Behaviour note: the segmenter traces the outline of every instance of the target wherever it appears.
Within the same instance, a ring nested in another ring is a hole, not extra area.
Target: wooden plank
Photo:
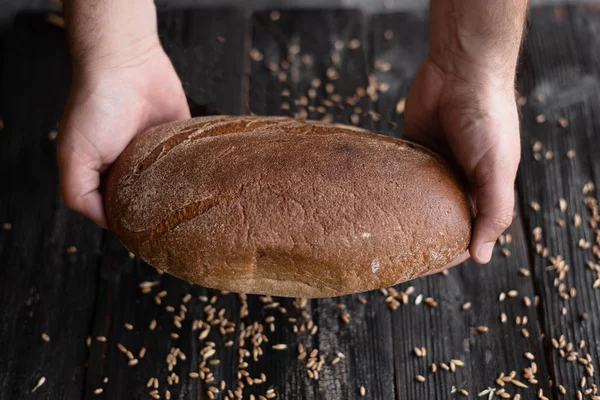
[[[591,287],[599,274],[586,268],[586,262],[599,262],[590,249],[586,250],[578,247],[580,238],[597,245],[594,229],[590,228],[587,221],[590,214],[583,202],[584,196],[598,199],[597,189],[584,195],[581,190],[586,182],[592,181],[596,188],[600,185],[600,137],[598,133],[600,118],[598,114],[600,88],[598,84],[600,65],[597,55],[598,39],[596,33],[600,26],[600,12],[596,6],[569,8],[548,8],[533,10],[527,44],[524,51],[520,79],[520,90],[528,102],[523,109],[523,152],[519,178],[523,207],[527,209],[525,221],[528,233],[537,227],[543,228],[539,242],[528,234],[530,244],[533,250],[538,243],[547,248],[549,256],[562,256],[570,268],[563,279],[556,281],[559,271],[546,269],[552,264],[548,257],[537,254],[533,256],[536,284],[541,299],[546,351],[550,361],[555,388],[562,385],[567,389],[567,396],[575,398],[576,391],[589,389],[598,378],[598,369],[600,322],[597,311],[600,307],[600,291]],[[575,362],[567,362],[552,345],[551,338],[558,338],[565,334],[565,343],[573,342],[576,352],[582,356],[589,351],[594,363],[595,371],[592,377],[585,374],[585,366]],[[562,299],[557,285],[564,283],[563,293],[575,288],[577,292],[574,298]],[[581,215],[583,222],[580,227],[573,226],[575,213]],[[567,208],[564,212],[559,209],[559,200],[562,196],[567,202]],[[568,120],[568,127],[562,128],[557,124],[560,117]],[[532,201],[541,205],[537,213],[529,208]],[[556,226],[557,217],[565,221],[565,227]],[[577,347],[581,339],[587,343],[583,350]],[[537,123],[540,115],[544,115],[546,122]],[[572,159],[567,156],[568,150],[575,150]],[[581,378],[586,377],[587,383],[581,388]],[[552,152],[552,159],[546,159],[547,152]],[[590,317],[585,320],[581,317],[585,312]],[[539,153],[539,162],[534,153]]]
[[[355,105],[350,105],[344,100],[354,95],[357,88],[366,89],[368,85],[368,71],[366,67],[369,42],[366,16],[356,11],[305,11],[277,12],[277,21],[272,21],[276,14],[266,13],[255,13],[253,47],[258,51],[254,57],[261,60],[252,65],[250,99],[251,111],[260,115],[273,114],[295,116],[319,120],[331,118],[333,122],[350,124],[352,115],[356,114],[360,125],[368,129],[374,126],[368,112],[374,109],[366,97],[359,98]],[[350,48],[349,41],[354,41],[355,49]],[[341,100],[336,101],[336,94]],[[332,85],[328,92],[328,84]]]
[[[529,389],[523,389],[509,384],[505,390],[512,394],[520,393],[523,398],[529,398],[540,388],[548,392],[549,382],[540,339],[539,323],[535,307],[526,307],[523,302],[525,295],[533,302],[535,293],[531,278],[520,275],[519,270],[529,271],[527,243],[523,233],[521,213],[517,213],[512,225],[507,233],[511,235],[512,243],[497,247],[490,265],[479,266],[470,261],[453,269],[445,276],[440,274],[415,280],[398,286],[399,298],[408,292],[415,290],[409,297],[409,304],[399,307],[392,315],[392,330],[397,399],[432,398],[450,398],[452,386],[466,390],[473,396],[489,387],[499,388],[494,381],[502,371],[507,375],[514,369],[517,373],[516,379],[528,383]],[[380,127],[385,133],[398,136],[404,116],[396,114],[396,105],[399,99],[406,97],[411,83],[427,53],[428,27],[427,13],[378,15],[371,21],[373,46],[372,66],[378,80],[389,84],[390,89],[379,96],[376,109],[381,115]],[[522,355],[526,352],[532,353],[537,364],[539,385],[531,385],[522,377],[522,370],[532,363]],[[460,359],[466,364],[453,373],[441,369],[440,362],[449,365],[450,359]],[[425,304],[414,305],[418,296],[433,298],[439,305],[433,308]],[[498,301],[500,294],[516,290],[519,294],[502,302]],[[427,355],[421,358],[415,356],[414,347],[426,347]],[[515,325],[516,317],[527,317],[526,325]],[[511,252],[510,257],[503,257],[500,247],[504,247]],[[415,380],[416,374],[427,378],[423,384]],[[488,333],[479,333],[477,326],[487,326]],[[521,331],[524,327],[530,334],[529,338],[522,337]],[[431,373],[431,363],[436,363],[439,372]],[[389,62],[392,69],[381,68],[382,62]],[[500,315],[506,313],[507,323],[501,323]],[[462,310],[466,303],[470,303],[469,310]],[[398,127],[390,127],[389,122],[397,123]]]
[[[172,399],[204,398],[210,385],[200,379],[190,378],[189,372],[199,372],[198,365],[202,360],[200,353],[208,341],[215,342],[215,358],[221,362],[217,365],[208,365],[215,378],[217,387],[221,380],[226,382],[226,387],[235,389],[238,381],[238,365],[239,339],[242,324],[249,326],[255,323],[264,324],[266,317],[273,315],[280,326],[275,332],[267,334],[269,341],[261,347],[265,354],[255,362],[248,360],[249,365],[246,369],[252,378],[259,378],[262,372],[268,377],[267,384],[256,384],[243,392],[246,399],[250,393],[264,395],[268,388],[273,387],[283,394],[286,383],[293,383],[296,378],[305,376],[304,366],[293,370],[282,368],[290,359],[295,360],[296,356],[292,351],[270,351],[270,346],[279,343],[292,343],[291,325],[285,321],[288,316],[298,317],[299,313],[293,305],[293,299],[277,299],[286,309],[285,315],[275,308],[264,308],[265,304],[273,304],[270,299],[257,296],[247,296],[247,315],[241,316],[243,302],[238,294],[227,294],[193,285],[166,274],[162,275],[139,260],[132,260],[128,253],[113,235],[109,235],[102,260],[98,301],[92,334],[92,338],[105,337],[107,342],[92,340],[85,398],[96,398],[94,391],[100,387],[108,398],[146,397],[154,389],[145,387],[150,378],[156,378],[159,383],[159,394],[165,399],[165,391],[169,390]],[[204,308],[210,304],[214,305],[217,313],[223,310],[225,317],[236,325],[233,332],[222,335],[213,327],[207,337],[199,339],[199,335],[204,328],[192,330],[193,320],[206,320],[208,315]],[[180,379],[179,384],[167,385],[169,373],[166,360],[170,351],[175,348],[185,354],[185,359],[179,359],[173,370]],[[185,319],[181,321],[181,329],[174,324],[173,315],[179,314],[182,303],[186,308]],[[139,286],[152,281],[152,291],[148,294],[143,294]],[[129,359],[125,351],[130,351],[138,363],[132,367],[128,365]],[[146,350],[146,355],[140,359],[139,352],[143,346]],[[228,347],[223,344],[232,339],[235,345]],[[151,320],[156,320],[156,328],[151,328]],[[160,296],[160,304],[156,303],[156,296]],[[245,345],[246,349],[252,351],[252,346]],[[172,337],[171,333],[177,333],[178,337]],[[124,346],[123,350],[119,350],[119,344]],[[102,382],[108,377],[108,383]]]
[[[355,113],[354,108],[346,103],[345,99],[354,95],[356,88],[367,88],[369,47],[367,19],[357,11],[289,11],[273,14],[268,12],[255,14],[254,22],[253,46],[257,51],[252,67],[250,98],[251,111],[263,115],[294,115],[313,119],[332,118],[334,122],[351,123],[353,113],[360,118],[355,122],[366,128],[373,128],[374,124],[368,112],[374,110],[369,99],[361,97],[356,105],[362,111]],[[306,360],[297,361],[293,354],[282,363],[296,375],[293,379],[273,381],[285,398],[322,399],[333,398],[356,399],[360,397],[360,387],[364,386],[368,399],[393,399],[394,393],[391,327],[389,314],[382,303],[375,303],[372,298],[380,299],[378,292],[337,298],[314,300],[308,303],[306,310],[319,329],[312,339],[302,335],[289,337],[287,344],[293,348],[303,345],[307,352],[317,349],[326,361],[316,382],[306,376]],[[342,311],[350,314],[350,321],[347,325],[341,320]],[[346,357],[338,363],[331,364],[339,351]],[[333,84],[334,91],[327,92],[327,83]],[[355,40],[353,49],[349,49],[350,41]],[[366,299],[366,305],[360,302],[358,297]],[[339,94],[341,99],[336,99],[334,94]]]
[[[62,30],[45,22],[42,16],[25,15],[18,18],[7,39],[0,93],[0,114],[5,122],[0,137],[0,222],[12,224],[11,230],[0,230],[0,342],[4,344],[0,350],[0,398],[57,399],[79,399],[83,392],[85,375],[84,364],[87,354],[85,343],[92,317],[95,295],[97,263],[102,234],[100,229],[67,209],[61,204],[55,153],[55,142],[49,139],[49,133],[55,128],[65,103],[70,77],[67,49]],[[44,385],[31,393],[41,377],[46,379]],[[49,334],[50,342],[43,342],[41,333]],[[73,245],[77,250],[72,255],[66,250]]]
[[[500,389],[495,380],[502,373],[508,374],[514,370],[517,374],[516,379],[527,384],[530,388],[522,389],[509,384],[505,390],[513,395],[520,393],[522,397],[532,396],[540,388],[547,393],[549,388],[548,375],[541,344],[539,323],[534,305],[527,307],[524,302],[525,296],[534,303],[534,290],[531,280],[518,272],[521,267],[527,269],[527,250],[517,214],[512,227],[506,232],[512,236],[512,243],[503,247],[508,248],[512,254],[508,258],[501,255],[497,248],[491,263],[480,267],[469,261],[451,271],[445,276],[440,274],[416,280],[399,286],[397,290],[404,293],[414,286],[414,294],[410,296],[410,305],[403,306],[392,314],[397,394],[398,399],[425,398],[444,398],[450,396],[451,388],[465,389],[470,393],[479,393],[489,387]],[[521,372],[532,363],[523,356],[527,351],[534,356],[538,371],[536,377],[540,385],[530,385]],[[442,369],[441,362],[449,366],[452,359],[461,360],[466,364],[453,373]],[[420,306],[414,305],[419,295],[433,298],[438,305],[432,308],[424,302]],[[423,346],[427,349],[427,356],[422,359],[415,357],[414,348]],[[417,373],[427,379],[423,385],[415,381]],[[431,363],[437,363],[437,373],[431,373]],[[530,337],[524,337],[522,329],[527,329]],[[505,300],[499,301],[502,292],[507,295]],[[517,317],[522,321],[527,317],[527,323],[517,323]],[[503,312],[507,318],[504,324],[501,319]],[[513,291],[517,294],[513,299],[509,295]]]
[[[407,97],[413,79],[417,73],[421,63],[427,55],[429,38],[428,15],[426,11],[409,13],[395,14],[384,14],[375,16],[372,24],[371,37],[373,50],[371,68],[377,80],[389,84],[388,92],[381,93],[376,104],[376,110],[380,115],[380,120],[376,127],[377,130],[390,136],[399,137],[402,128],[403,118],[403,108],[397,109],[398,103]]]
[[[172,61],[181,79],[186,93],[195,103],[207,106],[226,114],[238,114],[243,111],[244,89],[244,66],[246,53],[244,49],[246,36],[241,33],[247,32],[249,19],[248,10],[241,8],[230,8],[226,9],[192,9],[158,13],[158,27],[162,45]]]
[[[102,387],[104,396],[111,399],[150,398],[149,394],[155,389],[153,384],[148,388],[147,383],[150,378],[156,378],[157,392],[164,399],[168,390],[172,399],[206,398],[208,387],[218,385],[224,379],[228,389],[238,381],[238,343],[241,303],[237,294],[222,295],[218,292],[190,284],[168,275],[160,275],[157,271],[138,260],[134,260],[113,235],[109,233],[100,267],[98,301],[92,328],[92,337],[106,337],[106,342],[92,340],[85,398],[96,399],[94,391]],[[244,96],[243,85],[244,43],[250,16],[240,10],[190,10],[164,13],[159,14],[159,26],[162,43],[173,62],[182,80],[193,114],[197,116],[215,112],[241,113]],[[236,331],[222,335],[217,327],[212,327],[207,337],[199,338],[201,331],[192,329],[195,320],[207,320],[209,313],[206,306],[214,307],[216,313],[223,309],[225,318],[235,324]],[[200,371],[201,353],[208,342],[215,342],[216,355],[206,360],[219,359],[219,365],[205,365],[214,373],[215,382],[211,383],[188,374]],[[176,356],[177,363],[169,372],[167,359],[174,348],[186,357]],[[142,282],[156,282],[145,295],[139,286]],[[179,383],[170,385],[167,380],[172,371],[179,377]],[[225,347],[224,342],[234,340],[235,346]],[[141,348],[147,349],[145,355],[140,357]],[[131,357],[135,359],[136,365],[129,365]],[[176,323],[174,315],[184,317]],[[150,324],[154,319],[157,325],[152,329]],[[258,304],[256,308],[260,315],[262,307]],[[215,304],[209,303],[215,295]],[[218,40],[222,34],[224,42]]]
[[[172,346],[179,348],[188,357],[184,364],[185,374],[181,373],[180,368],[175,371],[181,375],[183,382],[173,390],[173,398],[198,397],[199,387],[190,379],[185,380],[187,372],[197,369],[198,350],[195,336],[191,330],[191,318],[185,321],[182,328],[178,329],[173,322],[173,315],[177,314],[184,295],[189,293],[193,299],[185,305],[193,311],[198,303],[198,296],[207,292],[201,288],[194,288],[182,281],[168,275],[160,276],[155,270],[141,262],[130,258],[128,252],[111,234],[108,239],[104,251],[101,268],[97,307],[91,335],[93,339],[90,354],[86,391],[86,398],[95,398],[93,391],[101,387],[108,398],[125,398],[146,396],[151,389],[146,389],[146,384],[149,378],[154,377],[160,381],[161,394],[164,399],[164,389],[166,385],[167,367],[165,360]],[[138,285],[143,281],[159,283],[150,294],[143,294]],[[135,366],[128,366],[130,359],[117,344],[124,346],[125,351],[130,351],[138,362]],[[155,296],[162,291],[166,291],[159,306],[155,301]],[[143,346],[147,349],[145,356],[141,357],[139,352]],[[151,320],[156,320],[156,329],[150,329]],[[179,339],[172,338],[170,333],[179,333]],[[106,337],[106,342],[99,341],[97,337]],[[176,311],[168,311],[169,306],[176,308]],[[102,382],[108,377],[108,383]]]

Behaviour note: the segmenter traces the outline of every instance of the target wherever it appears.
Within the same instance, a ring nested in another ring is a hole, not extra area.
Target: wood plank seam
[[[96,266],[96,282],[95,299],[93,305],[93,309],[90,314],[89,327],[87,337],[94,337],[93,335],[96,318],[99,308],[97,307],[101,294],[100,288],[102,276],[103,250],[102,250],[102,254],[98,255]],[[88,384],[88,376],[90,355],[91,355],[89,346],[88,348],[87,346],[85,356],[85,373],[83,374],[82,383],[83,390],[82,397],[85,398],[90,387]],[[102,229],[102,236],[100,240],[100,250],[104,249],[108,236],[107,230]]]
[[[544,357],[550,375],[555,369],[554,361],[551,354],[552,350],[549,340],[544,333],[544,327],[546,323],[544,311],[544,297],[541,289],[536,279],[535,261],[536,253],[531,238],[531,233],[527,231],[525,224],[524,218],[520,218],[518,225],[524,236],[529,260],[528,267],[530,274],[529,279],[534,290],[534,294],[539,298],[539,302],[535,308],[537,316],[536,323],[537,331],[542,333],[545,337],[541,340]],[[517,184],[515,188],[516,199],[515,206],[519,208],[520,214],[529,207],[521,193]],[[554,397],[559,395],[556,385],[550,386]],[[517,183],[521,181],[521,174],[517,174]],[[549,377],[554,381],[553,376]]]
[[[246,115],[251,114],[250,105],[250,83],[252,67],[252,61],[250,55],[250,51],[252,48],[253,26],[252,20],[253,22],[252,14],[247,11],[246,16],[247,21],[248,21],[243,43],[243,74],[241,88],[241,108],[239,111],[241,115]]]

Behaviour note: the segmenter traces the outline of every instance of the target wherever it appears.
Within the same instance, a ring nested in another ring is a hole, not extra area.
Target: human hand
[[[470,193],[476,209],[476,218],[469,253],[477,263],[486,263],[490,260],[494,244],[499,236],[512,222],[514,201],[514,183],[520,156],[519,123],[513,81],[501,75],[472,73],[468,69],[479,69],[476,65],[462,67],[460,76],[441,67],[429,57],[421,67],[407,98],[404,122],[404,138],[417,142],[447,157],[462,169],[468,181]],[[465,255],[451,265],[464,260]]]
[[[468,253],[477,263],[486,263],[490,260],[495,242],[512,221],[514,201],[514,183],[520,156],[519,123],[514,91],[515,72],[524,30],[528,4],[527,0],[430,0],[430,34],[429,55],[422,65],[407,97],[404,121],[404,137],[424,145],[446,156],[449,161],[462,169],[467,180],[476,215]],[[448,266],[455,265],[469,256],[464,254]]]
[[[151,35],[124,49],[112,50],[93,59],[87,54],[85,61],[75,63],[73,74],[73,84],[64,114],[60,124],[57,150],[61,188],[65,204],[74,210],[88,217],[102,227],[107,227],[102,195],[100,191],[100,176],[117,158],[134,136],[153,126],[170,121],[189,118],[190,114],[185,95],[180,81],[170,61],[162,48],[156,35]]]

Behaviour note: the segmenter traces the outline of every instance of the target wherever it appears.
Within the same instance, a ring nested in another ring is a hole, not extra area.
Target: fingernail
[[[494,246],[495,242],[487,242],[480,246],[480,247],[477,254],[479,260],[483,263],[488,263],[491,259]]]

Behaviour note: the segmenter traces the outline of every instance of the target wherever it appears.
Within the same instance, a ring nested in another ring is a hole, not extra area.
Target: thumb
[[[103,167],[101,156],[93,144],[82,135],[75,122],[82,118],[77,109],[68,104],[66,112],[59,126],[59,134],[57,146],[57,158],[59,170],[60,187],[65,205],[77,212],[89,218],[103,228],[107,228],[107,223],[104,211],[102,196],[98,189],[100,185],[100,172]],[[73,102],[70,98],[69,104]]]
[[[103,228],[107,228],[107,223],[105,215],[102,196],[98,189],[100,185],[100,174],[101,162],[93,159],[77,148],[73,141],[69,136],[68,132],[65,132],[65,139],[59,143],[57,154],[58,158],[60,185],[65,205],[77,212],[89,218]]]
[[[515,174],[509,166],[501,162],[496,155],[486,155],[478,164],[475,170],[474,192],[476,215],[473,236],[469,249],[471,256],[477,263],[484,264],[490,261],[494,245],[498,237],[510,226],[513,217],[514,197],[514,184]]]

